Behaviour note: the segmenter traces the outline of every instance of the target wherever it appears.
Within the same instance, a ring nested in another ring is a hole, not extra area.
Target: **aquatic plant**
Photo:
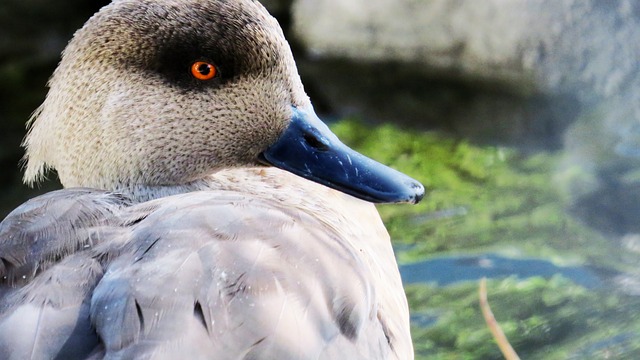
[[[523,153],[511,148],[478,144],[433,132],[403,130],[391,124],[371,126],[359,120],[347,119],[333,124],[332,128],[347,144],[422,181],[428,190],[426,199],[417,206],[379,206],[380,211],[396,247],[399,259],[406,263],[454,253],[498,253],[505,256],[546,258],[559,265],[582,265],[594,270],[605,279],[616,272],[633,270],[640,260],[638,254],[622,250],[619,243],[607,238],[568,212],[565,177],[555,174],[562,155],[558,152]],[[489,280],[490,301],[496,317],[515,350],[525,359],[640,359],[640,298],[621,293],[612,282],[605,281],[602,288],[588,289],[557,275],[549,279],[537,277],[525,279],[510,278]],[[418,359],[503,359],[502,355],[482,317],[478,302],[476,282],[463,282],[440,288],[425,278],[425,283],[406,285],[412,315],[414,348]]]
[[[617,294],[607,289],[588,290],[560,276],[549,279],[533,278],[522,280],[512,277],[501,280],[489,280],[488,285],[489,298],[494,313],[511,344],[523,359],[601,359],[606,354],[616,354],[608,358],[623,359],[637,359],[640,355],[640,318],[636,310],[640,305],[640,298]],[[477,294],[477,282],[467,282],[444,287],[425,285],[409,285],[406,289],[414,318],[419,317],[431,317],[436,319],[432,326],[414,326],[412,330],[417,359],[504,359],[482,317]]]
[[[553,177],[560,156],[556,153],[543,152],[532,154],[524,154],[514,149],[497,146],[475,145],[468,141],[434,132],[403,130],[391,124],[371,126],[352,118],[335,123],[332,128],[345,143],[374,158],[414,177],[424,183],[427,189],[425,200],[417,206],[380,206],[379,210],[396,246],[406,250],[399,253],[399,261],[410,262],[424,259],[430,256],[453,252],[481,253],[489,251],[511,256],[530,256],[547,258],[558,264],[587,264],[599,267],[634,268],[639,257],[630,258],[622,254],[618,245],[587,226],[567,212],[567,205],[563,200],[560,184]]]

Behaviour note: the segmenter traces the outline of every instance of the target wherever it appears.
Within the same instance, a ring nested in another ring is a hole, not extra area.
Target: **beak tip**
[[[425,190],[424,186],[420,183],[416,182],[412,184],[413,189],[414,187],[415,194],[413,198],[412,204],[417,204],[424,198],[425,194]]]

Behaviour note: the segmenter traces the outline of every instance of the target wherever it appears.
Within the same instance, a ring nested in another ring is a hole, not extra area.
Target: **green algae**
[[[599,233],[569,212],[573,192],[589,191],[575,186],[588,182],[588,174],[578,166],[566,168],[561,151],[526,154],[512,148],[480,145],[434,132],[402,130],[391,124],[373,126],[348,118],[332,125],[332,130],[348,145],[423,182],[429,192],[421,204],[414,206],[382,205],[379,210],[392,238],[402,264],[450,254],[494,253],[521,258],[545,258],[559,265],[582,265],[597,270],[604,280],[601,288],[587,289],[563,277],[518,279],[513,278],[489,280],[488,295],[493,311],[511,343],[523,359],[638,359],[640,355],[640,298],[624,294],[610,278],[614,274],[633,270],[640,261],[638,253],[624,251],[618,242]],[[412,316],[412,334],[417,359],[503,359],[481,315],[478,298],[478,283],[462,282],[442,287],[427,283],[406,285]]]
[[[513,347],[523,359],[567,359],[636,358],[640,357],[640,317],[636,310],[640,305],[640,298],[620,295],[604,289],[586,289],[558,275],[550,279],[534,278],[519,280],[513,277],[501,280],[489,280],[488,293],[489,302],[498,321]],[[479,306],[477,283],[468,282],[442,287],[423,285],[408,285],[406,289],[412,314],[438,318],[434,325],[427,327],[414,326],[412,332],[417,359],[503,359],[483,319]]]
[[[567,205],[563,191],[563,178],[555,175],[560,158],[559,154],[546,152],[527,155],[510,148],[474,145],[467,141],[444,136],[439,133],[402,130],[390,124],[371,126],[355,120],[343,120],[333,125],[332,129],[344,142],[367,155],[410,175],[423,182],[428,191],[425,198],[418,206],[382,205],[379,210],[396,246],[407,250],[398,253],[400,262],[411,262],[451,252],[477,253],[490,251],[510,256],[547,258],[558,264],[587,264],[599,267],[625,268],[635,266],[638,259],[623,256],[618,245],[587,226],[567,212]]]

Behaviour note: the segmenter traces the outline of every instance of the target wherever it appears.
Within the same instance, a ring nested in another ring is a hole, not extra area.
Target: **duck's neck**
[[[129,196],[133,200],[140,203],[170,196],[175,195],[197,191],[210,190],[211,186],[210,182],[204,179],[201,179],[188,183],[176,185],[159,185],[155,186],[145,185],[135,185],[117,186],[115,190]]]
[[[185,184],[166,186],[150,186],[138,185],[115,188],[116,190],[130,196],[134,201],[139,203],[175,195],[199,191],[233,191],[253,197],[275,201],[289,208],[295,208],[312,213],[316,216],[326,217],[326,222],[345,222],[352,223],[357,222],[357,214],[364,211],[379,220],[376,210],[372,205],[340,192],[302,178],[285,171],[271,167],[256,167],[252,168],[238,168],[221,170],[202,179]]]
[[[330,206],[332,202],[327,200],[334,199],[333,203],[341,203],[345,197],[349,201],[356,200],[349,196],[276,168],[268,167],[253,167],[251,168],[238,168],[221,170],[204,178],[187,183],[175,185],[152,186],[146,185],[135,185],[117,186],[115,190],[131,197],[134,201],[139,203],[175,195],[199,191],[234,191],[257,197],[271,199],[295,206],[303,204],[313,207],[321,207]]]

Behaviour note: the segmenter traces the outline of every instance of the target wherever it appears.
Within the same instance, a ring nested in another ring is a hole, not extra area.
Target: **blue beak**
[[[378,203],[417,203],[423,198],[425,190],[422,184],[406,175],[373,160],[355,151],[343,144],[313,112],[307,112],[298,108],[293,108],[293,115],[288,127],[277,141],[261,154],[261,160],[271,165],[369,202]]]

